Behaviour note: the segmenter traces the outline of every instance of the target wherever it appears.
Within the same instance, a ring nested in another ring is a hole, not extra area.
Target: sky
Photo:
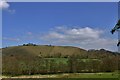
[[[102,48],[113,51],[117,51],[117,46],[116,48],[117,40],[117,31],[113,36],[110,32],[110,31],[115,25],[118,19],[118,3],[116,2],[10,2],[6,2],[4,0],[0,6],[0,9],[2,9],[2,41],[3,47],[21,45],[25,43],[33,43],[41,45],[51,45],[70,46],[74,46],[79,47],[85,49],[100,49]]]

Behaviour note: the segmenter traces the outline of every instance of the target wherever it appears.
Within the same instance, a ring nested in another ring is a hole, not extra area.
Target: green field
[[[63,64],[67,64],[68,58],[44,58],[48,60],[53,60],[57,63],[62,62]]]
[[[62,74],[54,74],[40,75],[24,75],[11,77],[9,76],[3,76],[3,78],[117,78],[120,76],[116,73],[64,73]]]
[[[48,60],[53,60],[57,63],[61,62],[65,64],[67,64],[68,58],[44,58]],[[84,62],[97,61],[101,61],[98,59],[77,59],[79,62],[80,60]]]

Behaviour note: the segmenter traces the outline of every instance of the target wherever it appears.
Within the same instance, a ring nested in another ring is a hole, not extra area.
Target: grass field
[[[57,74],[43,75],[24,75],[11,77],[9,76],[2,76],[2,78],[14,78],[12,79],[19,78],[117,78],[120,76],[116,73],[65,73],[61,74]]]
[[[68,60],[68,58],[44,58],[48,60],[53,60],[57,63],[61,62],[65,64],[67,64]],[[97,61],[101,61],[98,59],[78,59],[79,62],[80,60],[84,62]]]

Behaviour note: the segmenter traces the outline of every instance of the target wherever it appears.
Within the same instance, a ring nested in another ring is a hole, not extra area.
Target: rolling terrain
[[[35,45],[31,46],[33,45],[30,45],[26,46],[19,46],[7,47],[2,49],[2,53],[3,57],[8,56],[6,57],[10,56],[19,57],[23,58],[36,56],[49,57],[66,57],[74,55],[76,55],[80,57],[95,58],[102,58],[112,56],[116,56],[118,54],[119,56],[119,53],[115,52],[108,51],[104,49],[97,50],[91,49],[93,50],[88,50],[87,52],[87,50],[76,47],[68,46],[60,46],[44,45],[37,45],[33,46]]]
[[[113,72],[117,70],[119,70],[119,64],[118,66],[120,55],[119,53],[115,52],[108,51],[104,49],[96,50],[87,50],[76,47],[68,46],[62,46],[44,45],[26,44],[22,44],[24,45],[14,46],[10,47],[2,48],[2,63],[3,61],[2,69],[3,75],[13,75],[11,76],[18,75],[24,75],[43,74],[48,74],[67,73],[84,73],[103,72]]]

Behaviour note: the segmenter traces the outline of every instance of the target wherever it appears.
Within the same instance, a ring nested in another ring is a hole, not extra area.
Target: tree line
[[[8,57],[10,58],[6,57],[3,60],[3,69],[2,73],[5,75],[25,75],[42,74],[48,74],[65,73],[84,73],[88,72],[88,73],[105,72],[113,72],[117,70],[120,70],[120,61],[119,56],[105,57],[107,58],[97,59],[88,59],[87,61],[87,58],[83,60],[82,58],[79,58],[75,55],[73,55],[67,58],[62,58],[65,59],[66,59],[66,61],[62,60],[64,61],[59,61],[60,58],[57,58],[57,61],[56,58],[49,58],[39,57],[27,58],[27,59],[23,61],[24,60],[17,60],[14,56]]]

